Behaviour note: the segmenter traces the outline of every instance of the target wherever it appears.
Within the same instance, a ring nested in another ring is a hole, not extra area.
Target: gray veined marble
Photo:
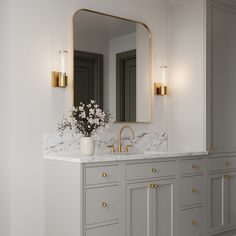
[[[130,153],[151,152],[167,152],[168,148],[168,135],[165,133],[160,134],[155,132],[151,133],[143,133],[145,132],[136,134],[135,140],[130,140],[130,136],[125,136],[123,139],[123,145],[132,144],[133,147],[130,149]],[[48,134],[44,136],[44,154],[68,154],[66,155],[73,154],[80,154],[79,136],[76,136],[71,133],[67,133],[62,136],[58,134]],[[117,148],[118,140],[117,134],[116,137],[113,132],[107,131],[96,137],[95,136],[96,144],[96,150],[95,154],[102,154],[111,153],[107,145],[115,145]]]

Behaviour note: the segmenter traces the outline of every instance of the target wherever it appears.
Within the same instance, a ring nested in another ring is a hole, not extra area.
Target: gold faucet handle
[[[112,153],[115,153],[115,146],[113,145],[107,145],[107,148],[110,148]]]
[[[125,149],[126,150],[124,151],[128,153],[130,148],[134,146],[132,145],[126,145]]]

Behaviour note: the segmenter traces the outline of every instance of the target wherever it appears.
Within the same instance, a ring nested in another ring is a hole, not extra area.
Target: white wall
[[[169,108],[169,126],[168,130],[169,136],[169,151],[182,151],[205,150],[205,56],[204,9],[204,0],[190,0],[188,1],[183,1],[184,3],[168,8],[168,68],[169,94],[168,98]]]
[[[56,131],[56,125],[68,108],[71,101],[71,82],[67,89],[53,89],[50,85],[50,74],[59,49],[67,49],[71,59],[72,41],[72,16],[79,8],[87,8],[145,22],[151,29],[153,36],[152,50],[153,54],[153,78],[157,79],[161,74],[159,66],[166,63],[165,46],[166,39],[165,26],[165,8],[160,0],[122,0],[118,1],[112,0],[58,0],[20,0],[11,0],[11,13],[8,9],[5,13],[9,17],[4,23],[4,28],[8,29],[6,23],[11,20],[11,50],[4,55],[12,54],[13,58],[9,64],[11,76],[1,78],[8,84],[3,88],[8,87],[12,90],[4,97],[8,102],[3,104],[2,112],[9,107],[7,131],[3,134],[10,147],[7,158],[11,161],[11,236],[43,236],[43,186],[44,182],[43,141],[43,134]],[[166,119],[163,99],[159,97],[153,97],[154,114],[153,123],[145,125],[133,125],[134,129],[145,130],[166,131]],[[71,78],[71,71],[68,76]]]
[[[8,91],[7,81],[9,80],[9,72],[10,74],[9,65],[9,48],[8,46],[10,41],[9,34],[9,30],[10,20],[7,19],[10,13],[9,8],[9,2],[6,0],[2,0],[0,3],[0,68],[1,74],[0,97],[0,106],[1,110],[0,117],[0,236],[8,236],[10,233],[10,178],[9,159],[7,155],[7,138],[9,142],[9,138],[6,134],[9,125],[11,125],[7,122],[8,106],[8,99],[7,95]]]

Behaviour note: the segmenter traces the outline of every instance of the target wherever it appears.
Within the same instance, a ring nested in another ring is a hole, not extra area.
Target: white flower
[[[95,100],[92,100],[90,101],[92,105],[93,104],[95,103]]]
[[[86,118],[86,114],[85,111],[81,113],[80,112],[79,117],[84,118]]]
[[[96,125],[99,125],[99,120],[100,119],[96,118],[95,117],[94,122]]]
[[[91,104],[88,104],[87,107],[90,108],[91,108]]]
[[[89,111],[90,114],[94,115],[94,109],[90,108]]]
[[[95,103],[94,108],[98,108],[100,107],[96,104]]]
[[[90,124],[94,124],[94,119],[88,117],[87,119]]]
[[[96,115],[99,116],[101,115],[101,109],[99,108],[97,109],[96,110]]]
[[[79,106],[79,111],[83,111],[84,109],[84,107],[83,106]]]

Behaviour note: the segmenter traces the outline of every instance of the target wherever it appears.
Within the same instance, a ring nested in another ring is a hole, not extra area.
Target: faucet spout
[[[118,152],[121,153],[122,151],[122,134],[125,129],[129,129],[131,131],[133,138],[134,139],[135,139],[135,135],[134,131],[130,126],[126,125],[127,126],[123,126],[120,131],[119,134],[119,139]]]

